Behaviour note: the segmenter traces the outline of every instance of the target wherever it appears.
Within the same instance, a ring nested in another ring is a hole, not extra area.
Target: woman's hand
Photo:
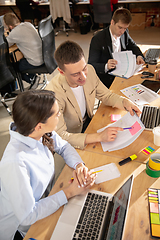
[[[88,176],[88,169],[83,163],[79,163],[76,167],[76,171],[78,182],[79,180],[79,185],[80,187],[84,187],[86,184],[86,180]]]
[[[86,193],[90,187],[92,187],[94,183],[97,176],[97,174],[92,174],[92,172],[90,171],[87,172],[87,178],[85,178],[85,185],[84,183],[83,187],[80,185],[77,173],[76,174],[76,170],[74,170],[73,173],[73,179],[69,186],[68,188],[67,186],[67,188],[63,190],[67,198],[68,199],[69,199],[77,195],[81,195]]]

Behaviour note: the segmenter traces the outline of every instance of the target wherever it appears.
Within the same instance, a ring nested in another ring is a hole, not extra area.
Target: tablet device
[[[140,84],[143,85],[148,88],[157,93],[159,92],[160,88],[160,81],[145,80]]]

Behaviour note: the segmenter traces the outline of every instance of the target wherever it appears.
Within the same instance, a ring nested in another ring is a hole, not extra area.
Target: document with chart
[[[124,130],[122,131],[118,131],[116,139],[112,142],[101,142],[102,148],[104,152],[107,151],[113,151],[121,149],[128,146],[129,145],[136,140],[141,133],[142,133],[145,128],[143,124],[139,118],[135,113],[134,116],[131,116],[129,112],[120,119],[118,121],[103,128],[98,130],[97,132],[102,132],[105,128],[112,127],[130,128],[131,126],[131,129]]]
[[[118,64],[116,65],[116,69],[110,72],[109,73],[109,74],[114,75],[119,77],[128,78],[129,78],[136,73],[142,69],[142,63],[141,65],[137,65],[136,62],[136,55],[133,54],[132,51],[121,51],[123,52],[119,52],[113,53],[113,57],[116,61],[117,59]]]
[[[140,84],[136,84],[138,85],[134,85],[121,90],[120,91],[133,102],[137,104],[138,105],[142,105],[147,104],[159,98],[160,96],[160,95],[156,93],[148,88]]]

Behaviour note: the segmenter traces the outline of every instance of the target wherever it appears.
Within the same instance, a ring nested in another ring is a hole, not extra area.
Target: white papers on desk
[[[112,179],[120,177],[121,174],[120,173],[117,167],[114,163],[111,163],[100,167],[94,168],[94,171],[104,170],[101,172],[97,173],[97,177],[95,181],[95,184],[97,184],[107,181],[112,180]]]
[[[125,78],[129,78],[130,77],[142,69],[142,63],[141,65],[137,65],[136,62],[136,55],[133,54],[132,51],[121,51],[123,52],[119,52],[113,53],[113,57],[116,61],[117,59],[118,64],[116,65],[116,69],[111,72],[109,72],[109,74]]]
[[[107,151],[113,151],[121,149],[128,146],[129,145],[136,140],[141,133],[142,133],[145,128],[143,124],[139,118],[135,113],[134,116],[131,116],[129,112],[125,115],[120,119],[118,121],[103,128],[98,130],[97,132],[100,132],[104,130],[105,128],[110,127],[120,127],[125,128],[134,126],[133,127],[133,132],[131,132],[131,130],[118,131],[116,139],[112,142],[101,142],[102,148],[104,152]]]
[[[160,96],[160,95],[159,95],[153,91],[146,87],[140,84],[136,84],[138,85],[134,85],[121,90],[120,91],[133,102],[137,104],[138,105],[142,105],[147,104],[159,98]]]

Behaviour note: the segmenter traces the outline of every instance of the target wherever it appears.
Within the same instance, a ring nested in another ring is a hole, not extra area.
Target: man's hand
[[[86,137],[85,141],[85,145],[92,143],[101,142],[111,142],[115,140],[117,136],[118,131],[123,131],[123,128],[119,127],[109,127],[107,128],[106,128],[101,132],[91,134],[87,134]]]
[[[107,69],[110,70],[115,68],[117,63],[119,63],[114,59],[109,59],[107,63]]]
[[[142,64],[146,64],[145,63],[143,59],[142,56],[137,56],[137,57],[136,61],[138,65]]]
[[[119,127],[109,127],[107,128],[101,132],[99,134],[98,138],[99,142],[110,142],[115,140],[117,136],[118,131],[123,131],[123,128]]]
[[[136,112],[137,116],[140,116],[141,112],[139,108],[137,107],[139,106],[137,106],[132,102],[129,100],[125,98],[123,100],[123,106],[127,112],[128,110],[133,117],[134,113],[134,110]]]

